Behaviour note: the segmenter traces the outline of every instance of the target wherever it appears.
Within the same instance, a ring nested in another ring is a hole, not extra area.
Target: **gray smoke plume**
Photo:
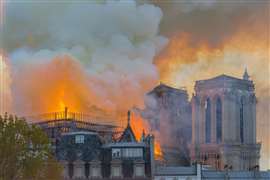
[[[61,71],[63,64],[54,62],[55,59],[66,59],[58,57],[67,57],[68,61],[72,61],[75,66],[81,66],[69,71],[76,76],[77,72],[77,68],[85,72],[81,74],[83,82],[88,82],[87,84],[81,83],[83,88],[88,89],[90,93],[97,96],[96,100],[91,99],[92,95],[81,97],[83,105],[81,109],[85,110],[93,104],[115,110],[120,110],[127,109],[135,105],[143,106],[143,94],[154,85],[158,81],[159,77],[156,67],[152,63],[154,57],[166,43],[167,39],[159,35],[159,26],[162,16],[162,11],[156,6],[147,4],[137,5],[135,1],[121,1],[107,0],[109,1],[85,2],[78,3],[74,2],[58,2],[30,1],[30,3],[14,1],[11,1],[6,4],[6,17],[2,34],[3,34],[4,49],[8,52],[10,60],[12,64],[12,77],[13,81],[12,92],[14,103],[13,105],[15,112],[24,113],[39,113],[42,109],[39,104],[46,100],[46,92],[54,91],[54,89],[50,88],[54,81],[65,82],[72,78],[72,75],[54,75],[62,79],[56,78],[45,79],[42,83],[42,77],[46,76],[46,73],[50,74]],[[70,88],[65,90],[64,100],[69,96],[82,96],[80,90],[74,90],[74,93],[68,93],[73,89],[71,85]],[[40,93],[31,93],[36,91],[37,87],[43,87]],[[45,69],[50,67],[50,63],[55,63],[53,67],[57,70]],[[41,81],[34,81],[33,77],[39,77]],[[28,102],[32,102],[31,106],[22,106]],[[122,97],[124,95],[133,94],[129,97]],[[39,72],[34,70],[42,68]],[[66,69],[71,67],[66,65]],[[25,77],[29,78],[26,82]],[[32,80],[35,84],[31,83]]]

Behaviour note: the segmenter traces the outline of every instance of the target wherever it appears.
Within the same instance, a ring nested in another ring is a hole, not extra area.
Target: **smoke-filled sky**
[[[175,87],[186,87],[191,95],[195,80],[208,78],[221,74],[225,74],[241,77],[246,66],[255,84],[258,101],[258,114],[257,118],[258,140],[263,142],[262,159],[261,163],[264,168],[270,168],[269,127],[270,79],[269,68],[269,1],[265,0],[142,0],[136,1],[132,0],[44,1],[16,0],[12,1],[1,1],[0,12],[1,26],[0,31],[1,48],[0,70],[10,73],[1,76],[1,87],[5,81],[5,88],[1,88],[1,98],[4,93],[10,103],[10,110],[20,115],[27,115],[60,110],[67,105],[71,110],[87,112],[94,107],[107,111],[121,113],[134,106],[143,107],[144,94],[161,81]]]

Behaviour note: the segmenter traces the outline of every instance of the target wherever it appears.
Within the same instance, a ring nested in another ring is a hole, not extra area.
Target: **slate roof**
[[[149,92],[146,94],[148,95],[157,93],[161,91],[172,91],[176,93],[184,93],[184,94],[188,92],[184,89],[180,89],[172,87],[162,83],[159,84],[159,85],[154,88]]]
[[[83,160],[86,161],[90,161],[95,159],[99,159],[101,150],[102,143],[98,135],[94,133],[88,132],[74,132],[72,133],[66,133],[65,135],[61,136],[61,138],[57,145],[56,152],[57,159],[62,160],[73,161],[77,159]],[[84,136],[84,142],[82,143],[75,143],[75,139],[76,135],[81,135],[83,134]]]
[[[131,113],[132,112],[128,111],[127,122],[127,127],[125,129],[118,142],[137,142],[136,138],[132,129],[130,125],[130,117]]]
[[[106,144],[102,147],[107,147],[105,148],[110,147],[145,147],[146,145],[145,143],[139,142],[121,142],[119,143],[112,143]]]
[[[129,124],[128,124],[126,128],[121,136],[119,140],[119,142],[137,142],[136,138],[132,129]]]
[[[74,131],[76,132],[72,132],[62,133],[63,137],[65,135],[98,135],[98,133],[97,132],[83,131]]]

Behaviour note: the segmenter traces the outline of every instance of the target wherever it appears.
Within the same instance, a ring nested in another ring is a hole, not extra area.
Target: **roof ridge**
[[[208,81],[218,79],[224,79],[225,81],[225,78],[237,80],[244,80],[230,75],[225,74],[221,74],[212,78],[201,80],[197,80],[200,81]]]

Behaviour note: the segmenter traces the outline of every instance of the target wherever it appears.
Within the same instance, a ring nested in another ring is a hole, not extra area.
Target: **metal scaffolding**
[[[67,107],[65,110],[60,112],[55,112],[25,117],[25,118],[30,124],[34,124],[40,127],[46,132],[50,139],[55,139],[63,133],[81,131],[85,131],[98,133],[100,136],[104,136],[108,135],[115,139],[116,137],[123,132],[123,127],[118,126],[117,119],[107,115],[95,114],[89,114],[69,112]]]

